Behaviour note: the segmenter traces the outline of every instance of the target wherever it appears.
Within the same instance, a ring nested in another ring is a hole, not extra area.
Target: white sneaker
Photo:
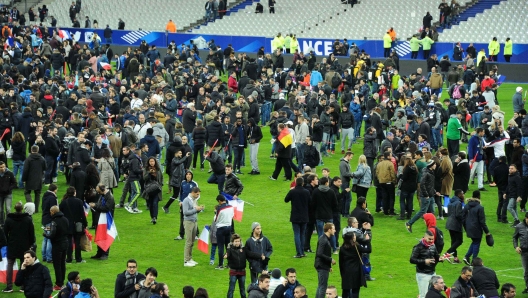
[[[189,261],[184,263],[184,267],[194,267],[197,265],[193,263],[192,263]]]
[[[133,213],[137,214],[142,213],[142,210],[140,210],[136,208],[135,208],[131,211],[133,211]]]
[[[57,177],[55,177],[52,179],[53,183],[56,183],[57,181]]]
[[[189,262],[195,265],[198,265],[198,263],[192,259],[187,262],[188,264]]]
[[[132,209],[133,208],[130,208],[127,204],[126,206],[125,204],[124,209],[130,213],[134,213]]]

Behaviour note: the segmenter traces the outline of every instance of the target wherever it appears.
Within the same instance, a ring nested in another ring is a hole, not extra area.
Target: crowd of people
[[[375,279],[370,273],[374,218],[366,203],[380,216],[397,217],[411,234],[416,221],[424,218],[428,231],[412,251],[410,262],[416,265],[416,276],[420,297],[440,297],[445,285],[441,276],[434,275],[437,262],[465,263],[460,279],[450,288],[451,297],[500,296],[515,297],[515,287],[508,283],[500,286],[494,274],[478,256],[482,240],[492,241],[480,200],[485,184],[498,189],[497,221],[509,224],[508,211],[512,219],[514,249],[520,254],[525,268],[528,248],[528,215],[518,216],[526,211],[528,170],[528,123],[521,86],[513,96],[514,116],[507,122],[498,102],[498,68],[486,69],[486,56],[467,69],[452,65],[446,57],[428,56],[426,72],[419,68],[411,74],[399,75],[399,57],[392,51],[385,60],[371,61],[369,54],[345,41],[335,41],[332,54],[322,59],[311,52],[306,56],[295,47],[297,37],[277,35],[271,54],[261,49],[255,58],[234,51],[232,45],[222,48],[210,40],[207,58],[202,63],[196,44],[170,45],[165,56],[144,41],[139,48],[114,55],[110,44],[103,46],[99,40],[84,46],[60,38],[57,31],[49,38],[47,29],[14,27],[10,31],[21,46],[5,47],[0,90],[0,223],[6,239],[0,238],[0,244],[8,247],[7,293],[13,291],[13,284],[23,287],[26,297],[47,296],[53,291],[78,292],[79,297],[99,296],[90,278],[81,280],[78,272],[65,273],[67,262],[83,263],[80,240],[86,228],[95,228],[102,213],[114,215],[115,208],[123,208],[132,214],[142,213],[139,197],[146,199],[151,224],[157,224],[159,203],[167,183],[170,197],[161,210],[169,214],[171,205],[178,200],[180,220],[179,240],[185,240],[184,267],[196,267],[192,252],[198,232],[198,216],[205,206],[198,204],[201,192],[193,173],[198,170],[211,173],[206,183],[218,185],[216,213],[211,229],[210,263],[218,270],[229,269],[228,297],[232,297],[237,281],[243,297],[305,297],[308,290],[297,281],[295,268],[286,269],[286,279],[281,279],[281,273],[268,267],[274,248],[257,221],[251,225],[251,236],[244,244],[234,228],[235,207],[228,202],[239,199],[245,188],[242,177],[249,146],[250,176],[268,172],[270,181],[282,178],[291,184],[284,201],[290,205],[296,259],[315,252],[314,266],[318,276],[317,298],[337,296],[337,289],[328,283],[333,264],[340,267],[342,297],[359,297],[359,289]],[[129,259],[126,270],[117,278],[115,297],[168,297],[168,285],[155,282],[157,270],[149,267],[144,275],[137,272],[137,262]],[[268,126],[273,145],[269,157],[275,161],[275,170],[259,168],[259,144],[264,138],[263,126]],[[43,240],[39,262],[36,258],[34,217],[42,212]],[[362,141],[363,147],[356,170],[351,169],[352,147]],[[16,203],[11,213],[13,189],[24,189],[26,204]],[[68,188],[59,203],[57,177],[63,172]],[[205,289],[185,288],[184,297],[208,297]],[[443,253],[442,219],[451,238],[451,246]],[[456,253],[463,242],[464,229],[471,243],[463,258]],[[93,260],[108,260],[110,249],[99,246]],[[339,169],[331,169],[323,163],[340,152]],[[344,66],[336,57],[351,47],[350,59]],[[116,72],[103,68],[103,62],[117,59]],[[293,64],[286,66],[282,52],[293,53]],[[112,194],[121,181],[123,186],[119,202]],[[466,201],[465,194],[477,178],[477,188]],[[18,259],[22,267],[14,278],[12,267]],[[54,283],[44,263],[54,265]],[[251,284],[245,288],[246,269],[249,264]],[[86,220],[85,205],[92,210],[92,223]],[[315,230],[319,240],[312,251],[311,238]],[[460,143],[468,143],[467,152],[460,150]],[[225,70],[228,75],[227,83],[220,79]],[[340,227],[343,216],[347,221],[346,227]],[[356,205],[352,204],[352,193],[356,193]]]

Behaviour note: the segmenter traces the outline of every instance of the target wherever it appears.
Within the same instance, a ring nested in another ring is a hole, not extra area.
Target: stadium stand
[[[476,14],[475,18],[471,18],[466,22],[462,22],[443,32],[440,36],[440,41],[453,42],[463,41],[471,39],[471,41],[476,42],[488,43],[492,37],[496,37],[502,42],[508,37],[512,39],[515,43],[528,43],[528,36],[526,33],[528,26],[528,22],[525,16],[528,6],[528,1],[524,0],[510,0],[506,1],[502,1],[491,9],[486,10],[480,14]]]
[[[257,2],[215,23],[193,30],[193,32],[208,34],[224,34],[228,32],[233,35],[244,35],[273,36],[278,32],[295,34],[299,37],[330,38],[345,36],[350,39],[381,39],[388,28],[393,27],[398,34],[399,38],[405,39],[412,36],[420,29],[423,17],[428,10],[433,16],[433,21],[438,21],[438,0],[421,0],[419,8],[410,8],[410,3],[415,5],[416,1],[402,0],[391,1],[390,5],[383,1],[371,0],[364,0],[352,8],[348,5],[342,4],[340,0],[330,0],[322,8],[319,0],[305,0],[300,8],[298,0],[283,0],[276,2],[276,14],[269,14],[266,4],[263,14],[255,14]],[[459,1],[462,6],[472,1]],[[290,16],[295,12],[295,17]],[[383,13],[383,18],[378,17]],[[339,36],[334,35],[339,31]]]
[[[185,0],[181,0],[176,3],[170,0],[149,0],[147,5],[146,1],[128,0],[113,0],[111,6],[114,8],[108,9],[108,4],[102,5],[100,1],[92,0],[83,0],[79,17],[81,27],[84,27],[84,17],[89,16],[91,20],[97,19],[100,28],[104,28],[108,23],[112,29],[117,29],[118,18],[121,18],[126,24],[125,30],[136,30],[140,28],[143,30],[158,31],[164,31],[168,20],[171,19],[176,23],[178,30],[200,21],[204,18],[205,12],[205,1]],[[55,0],[48,5],[49,13],[57,18],[59,26],[71,27],[68,9],[71,4],[71,0]],[[227,5],[230,6],[242,1],[230,0],[226,0]],[[145,4],[150,7],[155,9],[145,9]]]

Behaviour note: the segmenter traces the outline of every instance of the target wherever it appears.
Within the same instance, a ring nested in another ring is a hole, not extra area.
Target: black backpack
[[[439,113],[441,117],[441,123],[447,123],[449,120],[449,116],[447,111],[443,108],[437,106],[436,109]]]
[[[435,226],[435,233],[436,235],[434,243],[437,251],[440,255],[444,247],[444,235],[442,231]]]
[[[333,89],[337,89],[338,88],[342,81],[341,76],[336,72],[335,71],[334,75],[331,80],[332,87]]]

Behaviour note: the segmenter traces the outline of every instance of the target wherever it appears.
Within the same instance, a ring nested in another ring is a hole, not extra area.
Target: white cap
[[[516,88],[516,92],[520,92],[524,89],[523,88],[519,86],[519,87]]]
[[[284,124],[289,125],[293,125],[293,122],[292,121],[288,121]]]

